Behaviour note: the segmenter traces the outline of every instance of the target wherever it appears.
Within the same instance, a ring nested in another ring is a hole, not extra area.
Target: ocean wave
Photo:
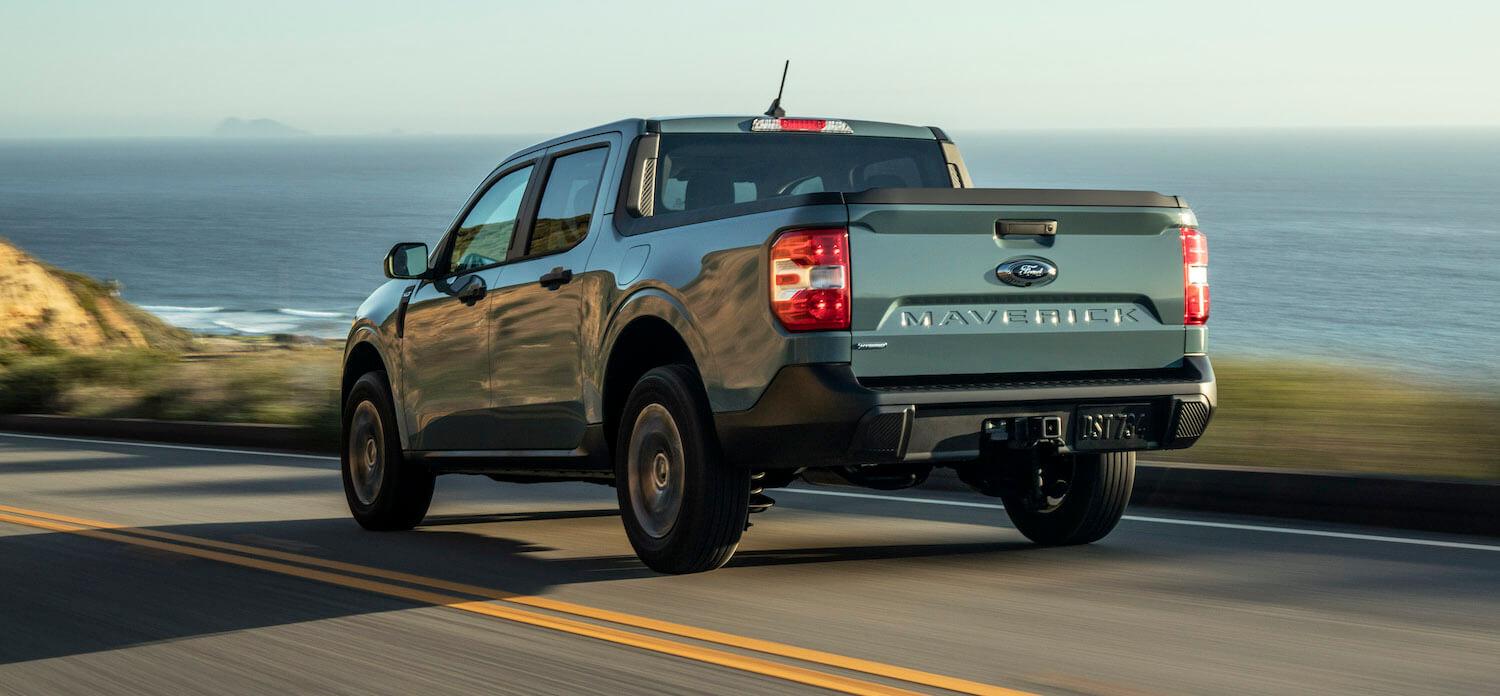
[[[346,321],[353,313],[315,311],[284,308],[257,310],[226,309],[222,307],[201,307],[166,305],[139,305],[145,310],[172,325],[193,332],[210,335],[246,335],[288,334],[326,338],[338,338],[343,336],[347,328]]]
[[[278,308],[276,311],[281,314],[298,317],[309,318],[316,318],[339,319],[347,318],[352,316],[350,312],[327,311],[306,310],[290,308]]]
[[[165,305],[139,305],[140,309],[155,313],[212,313],[225,311],[223,307],[216,306],[210,307],[177,306]]]
[[[299,328],[297,324],[288,322],[262,321],[248,320],[238,318],[232,321],[224,319],[212,320],[211,325],[237,333],[252,334],[293,333]]]

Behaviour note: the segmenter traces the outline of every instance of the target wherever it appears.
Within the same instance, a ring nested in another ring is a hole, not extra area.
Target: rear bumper
[[[1206,427],[1218,400],[1210,361],[1205,356],[1187,356],[1179,369],[1130,373],[1003,376],[992,379],[858,381],[847,364],[792,365],[781,370],[752,409],[715,415],[716,429],[727,456],[755,468],[770,469],[908,462],[962,462],[978,458],[988,439],[985,424],[1035,417],[1056,417],[1062,428],[1056,444],[1063,452],[1079,449],[1079,407],[1127,404],[1144,408],[1151,416],[1140,440],[1123,450],[1181,449],[1193,445]]]

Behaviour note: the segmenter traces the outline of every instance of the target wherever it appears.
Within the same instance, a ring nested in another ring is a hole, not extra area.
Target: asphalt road
[[[1178,693],[1494,693],[1500,690],[1500,542],[1477,539],[1134,510],[1109,539],[1088,547],[1038,550],[1025,542],[991,499],[954,494],[868,495],[828,488],[775,492],[778,508],[756,517],[736,558],[722,571],[683,577],[655,576],[632,557],[607,487],[586,484],[502,485],[477,477],[443,477],[428,523],[411,533],[362,532],[346,515],[335,462],[328,458],[0,434],[0,693],[636,694],[849,692],[1131,694]]]

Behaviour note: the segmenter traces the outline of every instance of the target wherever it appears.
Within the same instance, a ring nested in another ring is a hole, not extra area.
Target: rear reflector
[[[752,132],[813,132],[843,134],[852,134],[853,130],[847,123],[837,120],[798,118],[757,118],[752,121],[751,128]]]
[[[785,232],[773,242],[770,253],[770,274],[771,308],[776,317],[788,331],[848,330],[850,326],[850,300],[848,232],[844,229],[810,229]]]
[[[1206,237],[1196,228],[1180,228],[1180,235],[1183,260],[1184,304],[1184,325],[1205,325],[1210,315],[1210,294],[1208,282],[1208,250]]]

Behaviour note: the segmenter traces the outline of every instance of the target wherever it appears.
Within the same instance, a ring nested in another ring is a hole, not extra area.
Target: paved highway
[[[476,477],[443,477],[427,524],[409,533],[362,532],[346,515],[335,460],[320,457],[0,434],[0,694],[291,693],[428,694],[467,693],[1018,693],[1076,694],[1493,693],[1500,689],[1500,542],[1478,539],[1136,510],[1110,538],[1090,547],[1039,550],[1025,542],[988,498],[921,491],[888,495],[823,488],[774,492],[779,507],[755,518],[738,555],[725,570],[685,577],[655,576],[632,557],[607,487],[583,484],[501,485]]]

